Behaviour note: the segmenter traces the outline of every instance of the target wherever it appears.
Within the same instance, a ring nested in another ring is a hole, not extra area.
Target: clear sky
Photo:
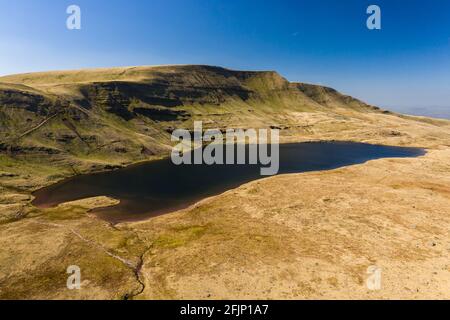
[[[411,107],[417,108],[450,107],[450,0],[341,0],[290,1],[236,0],[23,0],[16,1],[0,0],[0,74],[92,67],[168,64],[207,64],[239,69],[262,70],[276,70],[291,81],[311,82],[330,86],[379,106],[400,108]],[[71,30],[66,29],[66,8],[72,4],[80,5],[82,12],[82,30]],[[382,30],[368,30],[366,8],[372,4],[380,5],[382,12]]]

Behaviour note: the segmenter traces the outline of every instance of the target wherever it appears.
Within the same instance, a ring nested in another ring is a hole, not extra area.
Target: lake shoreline
[[[233,169],[229,169],[222,165],[218,165],[213,168],[206,166],[201,170],[207,170],[207,175],[221,174],[220,171],[228,171],[224,176],[212,182],[206,178],[211,187],[198,186],[193,188],[194,184],[186,189],[196,189],[189,195],[181,196],[186,191],[177,191],[182,193],[174,196],[173,187],[164,184],[172,180],[171,176],[159,176],[158,167],[152,174],[139,174],[132,179],[124,178],[128,174],[141,170],[147,170],[153,166],[162,166],[163,172],[167,171],[168,157],[157,160],[136,163],[121,169],[85,174],[71,177],[33,192],[32,205],[38,208],[45,209],[53,208],[63,203],[78,200],[99,196],[105,196],[119,200],[120,204],[112,207],[90,210],[92,214],[98,218],[113,224],[125,222],[136,222],[185,209],[206,198],[219,195],[249,182],[271,177],[260,176],[249,172],[247,167],[237,165]],[[308,141],[297,143],[285,143],[279,144],[285,152],[298,152],[303,148],[303,152],[313,152],[312,159],[308,160],[308,153],[294,156],[295,161],[289,158],[286,169],[276,175],[317,171],[327,171],[382,158],[389,158],[418,157],[426,154],[427,150],[422,148],[389,146],[374,144],[345,141]],[[126,190],[127,194],[132,193],[124,198],[120,195],[120,191],[110,188],[116,184],[125,184],[129,181],[145,179],[145,175],[158,179],[155,186],[152,180],[147,184],[134,189],[135,195],[131,189]],[[95,192],[97,180],[104,180],[113,179],[109,182],[102,182],[108,192]],[[66,186],[75,183],[74,187],[70,188],[63,194],[61,200],[50,200],[59,198],[54,195],[60,190],[65,190]],[[94,190],[92,194],[84,190],[78,190],[77,181]],[[142,194],[137,201],[132,199],[144,192],[151,192],[151,188],[156,188],[149,201],[147,193]],[[189,170],[201,175],[198,171],[199,166],[186,166],[184,171]],[[356,152],[353,148],[361,148],[362,152],[343,156],[341,152]],[[327,148],[332,151],[331,156],[322,157]],[[179,180],[177,184],[189,183],[189,178]],[[160,201],[152,199],[159,194],[163,197]],[[90,196],[77,196],[76,190]],[[234,171],[228,172],[237,168],[242,171],[239,175]],[[118,183],[111,174],[121,177]],[[159,183],[162,183],[163,190],[161,195]],[[106,212],[112,212],[110,217],[106,216]],[[172,165],[172,170],[181,170]],[[165,197],[172,194],[173,200]],[[146,201],[154,204],[145,206]],[[230,175],[237,175],[237,178],[231,178]],[[319,155],[318,162],[313,159]],[[92,183],[85,183],[91,178]],[[392,152],[393,154],[386,154],[382,152]],[[323,148],[322,152],[316,148]],[[290,170],[288,166],[294,166]]]

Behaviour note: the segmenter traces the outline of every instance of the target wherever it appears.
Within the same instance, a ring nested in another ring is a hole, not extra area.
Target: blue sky
[[[0,74],[92,67],[167,64],[212,64],[236,69],[275,70],[290,80],[323,84],[382,107],[415,108],[450,107],[450,0],[421,1],[415,0],[319,0],[315,1],[207,0],[24,0],[17,1],[0,0]],[[66,28],[66,8],[72,4],[80,5],[82,12],[82,30],[71,31]],[[382,12],[382,30],[369,31],[366,26],[366,8],[372,4],[380,5]]]

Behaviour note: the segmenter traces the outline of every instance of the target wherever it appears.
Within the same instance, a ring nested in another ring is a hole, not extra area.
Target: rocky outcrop
[[[171,142],[170,135],[173,130],[179,128],[191,130],[193,120],[204,120],[206,129],[219,128],[225,132],[228,127],[241,128],[253,127],[278,128],[288,131],[294,128],[286,123],[298,121],[298,113],[337,108],[346,108],[364,112],[378,112],[376,109],[358,100],[340,93],[333,89],[309,84],[291,83],[274,71],[238,71],[208,66],[164,66],[160,67],[137,67],[37,73],[0,77],[0,141],[9,147],[0,148],[0,152],[11,152],[15,154],[43,154],[51,155],[61,153],[70,157],[70,163],[81,163],[88,161],[90,167],[98,162],[114,160],[124,164],[165,153]]]

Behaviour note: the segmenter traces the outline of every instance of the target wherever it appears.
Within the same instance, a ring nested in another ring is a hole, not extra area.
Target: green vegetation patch
[[[161,235],[155,240],[153,244],[157,247],[164,248],[175,248],[183,246],[189,243],[189,242],[197,240],[203,236],[208,230],[208,226],[180,226],[169,229],[167,233]]]

